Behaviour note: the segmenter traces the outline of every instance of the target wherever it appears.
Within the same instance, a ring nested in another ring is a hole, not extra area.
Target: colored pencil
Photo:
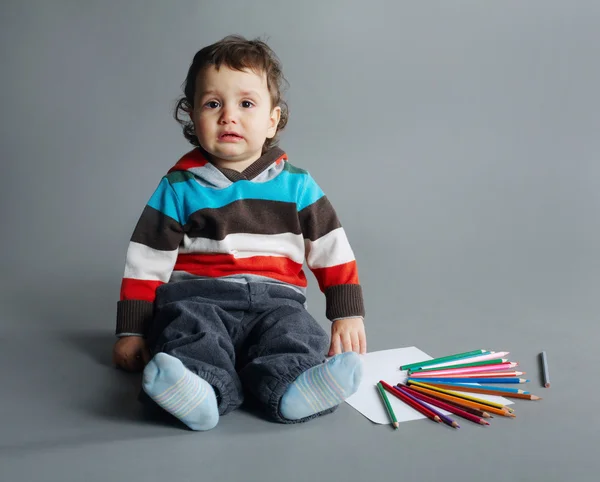
[[[544,382],[544,387],[549,388],[550,388],[550,379],[548,367],[547,356],[545,351],[542,351],[540,355],[542,365],[542,369]]]
[[[511,398],[516,398],[534,400],[541,400],[541,397],[531,394],[527,391],[517,389],[505,388],[499,388],[462,384],[447,384],[431,383],[431,385],[439,388],[452,389],[459,391],[485,394],[490,395],[494,395]]]
[[[510,377],[504,378],[500,377],[480,378],[469,378],[467,382],[466,379],[458,377],[451,378],[449,377],[445,378],[439,377],[416,377],[410,376],[409,380],[421,381],[424,383],[430,383],[434,382],[443,383],[453,383],[457,382],[470,383],[481,383],[504,384],[522,384],[530,381],[522,378]]]
[[[401,391],[393,387],[385,382],[381,380],[380,382],[384,388],[384,389],[404,402],[427,417],[436,422],[440,424],[441,419],[429,409],[423,405],[414,401]]]
[[[419,392],[460,406],[484,410],[487,412],[508,417],[516,417],[513,413],[506,408],[497,408],[485,405],[470,401],[461,397],[454,396],[443,393],[436,390],[432,390],[418,386],[414,385],[410,387]]]
[[[418,392],[414,390],[407,386],[403,386],[405,390],[410,392],[413,396],[422,400],[432,405],[434,405],[442,409],[446,410],[470,421],[483,425],[489,425],[489,423],[480,417],[473,414],[463,408],[459,408],[456,406],[446,402],[434,398]]]
[[[388,414],[393,426],[396,430],[400,427],[392,407],[381,383],[377,383],[377,388],[379,392]]]
[[[411,385],[415,385],[425,388],[431,389],[454,396],[461,397],[466,399],[480,404],[487,405],[497,408],[505,408],[505,405],[495,402],[493,402],[483,399],[466,395],[462,393],[455,392],[451,390],[442,389],[426,383],[414,382],[409,379],[407,382]]]
[[[440,368],[453,367],[458,364],[469,362],[469,363],[489,360],[501,358],[505,358],[511,352],[491,352],[486,354],[478,356],[444,362],[437,364],[427,366],[430,368]],[[421,367],[416,367],[411,370],[416,371],[421,370]]]
[[[460,405],[451,401],[447,400],[443,400],[443,402],[456,407],[469,413],[478,417],[485,418],[495,418],[490,414],[488,413],[483,410],[471,407],[468,407],[464,405]],[[432,398],[436,398],[434,397],[432,396]]]
[[[485,372],[471,373],[459,374],[431,375],[428,373],[415,373],[420,378],[430,378],[428,377],[437,378],[475,378],[479,377],[481,378],[512,377],[521,376],[526,374],[526,372],[520,371],[496,371],[494,372]]]
[[[439,400],[450,405],[453,405],[458,408],[478,417],[485,418],[495,418],[491,414],[487,412],[482,409],[477,408],[460,404],[451,400],[437,398],[438,397],[434,396],[439,394],[439,392],[434,392],[428,396],[432,398],[436,398]],[[417,387],[413,387],[405,385],[403,385],[409,389],[413,390]]]
[[[473,383],[454,383],[443,381],[428,381],[425,383],[442,388],[454,389],[461,391],[470,391],[466,388],[471,388],[479,390],[483,390],[482,394],[483,393],[490,391],[508,393],[529,394],[530,392],[517,388],[496,386],[494,385],[484,385]]]
[[[401,366],[399,370],[407,370],[412,369],[416,367],[420,367],[434,364],[442,362],[471,357],[489,353],[491,352],[482,349],[480,350],[475,350],[467,352],[441,357],[405,365]]]
[[[509,362],[509,360],[504,358],[497,358],[495,359],[475,362],[463,363],[444,367],[418,368],[409,370],[409,373],[413,373],[417,372],[421,373],[425,373],[433,371],[438,371],[442,369],[453,369],[475,367],[490,365],[495,365]]]
[[[424,403],[427,408],[428,408],[436,415],[445,423],[450,426],[454,428],[460,428],[459,424],[450,417],[440,412],[425,402],[404,389],[403,385],[397,385],[393,388],[396,388],[404,392],[408,397],[412,398],[415,402],[420,403]]]
[[[439,375],[456,374],[475,373],[489,371],[495,371],[511,369],[519,364],[514,362],[506,362],[497,364],[473,367],[457,368],[450,368],[430,371],[428,372],[422,372],[431,375]]]

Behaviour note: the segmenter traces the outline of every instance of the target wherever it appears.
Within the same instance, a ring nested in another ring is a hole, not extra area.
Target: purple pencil
[[[439,416],[442,421],[448,425],[454,428],[460,428],[460,425],[456,421],[449,417],[443,414],[438,410],[431,405],[419,399],[414,396],[401,384],[397,384],[395,388],[399,389],[405,394],[416,402],[423,405],[423,404],[430,410],[438,416]]]

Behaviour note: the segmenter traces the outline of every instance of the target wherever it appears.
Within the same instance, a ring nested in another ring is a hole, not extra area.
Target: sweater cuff
[[[116,336],[122,333],[145,335],[148,327],[153,315],[153,303],[148,301],[140,300],[126,300],[117,302]]]
[[[325,292],[326,302],[326,317],[330,320],[352,317],[364,317],[365,313],[364,304],[361,284],[345,284],[343,285],[337,285],[327,288]]]

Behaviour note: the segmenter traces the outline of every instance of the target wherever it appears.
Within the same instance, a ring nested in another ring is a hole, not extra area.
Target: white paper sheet
[[[400,366],[431,359],[432,357],[415,347],[407,347],[380,351],[371,352],[361,356],[363,363],[363,377],[358,391],[345,401],[369,420],[379,424],[390,424],[390,420],[376,386],[381,379],[392,385],[405,382],[408,372],[399,370]],[[422,414],[389,393],[388,398],[398,421],[403,422],[425,418]],[[514,403],[504,397],[470,393],[469,395],[506,405]],[[448,412],[440,410],[443,414],[448,414]]]

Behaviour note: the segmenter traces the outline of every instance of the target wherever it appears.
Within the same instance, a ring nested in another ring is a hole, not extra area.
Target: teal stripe
[[[193,180],[189,180],[175,184],[171,187],[183,203],[183,213],[184,221],[180,224],[185,224],[191,214],[199,210],[208,208],[217,209],[239,200],[250,199],[259,199],[282,202],[295,203],[299,211],[321,198],[324,194],[313,180],[302,193],[303,183],[307,176],[303,174],[293,174],[283,170],[276,178],[264,183],[255,183],[251,181],[238,181],[223,189],[217,189],[203,186]],[[172,211],[161,211],[168,215],[172,217]]]
[[[201,185],[192,178],[183,176],[174,183],[169,182],[167,177],[163,178],[148,203],[149,206],[174,219],[183,225],[188,221],[190,215],[202,209],[218,209],[239,200],[250,199],[258,199],[296,204],[297,211],[301,211],[323,197],[324,193],[309,174],[301,172],[292,172],[284,170],[276,178],[264,183],[257,183],[250,181],[238,181],[225,188],[220,189]]]
[[[176,194],[174,190],[167,179],[163,178],[148,202],[148,206],[149,206],[164,214],[183,224],[179,212],[179,202]]]
[[[306,174],[305,177],[306,183],[300,198],[297,203],[298,212],[309,206],[320,199],[324,194],[322,190],[310,175],[311,174]]]

